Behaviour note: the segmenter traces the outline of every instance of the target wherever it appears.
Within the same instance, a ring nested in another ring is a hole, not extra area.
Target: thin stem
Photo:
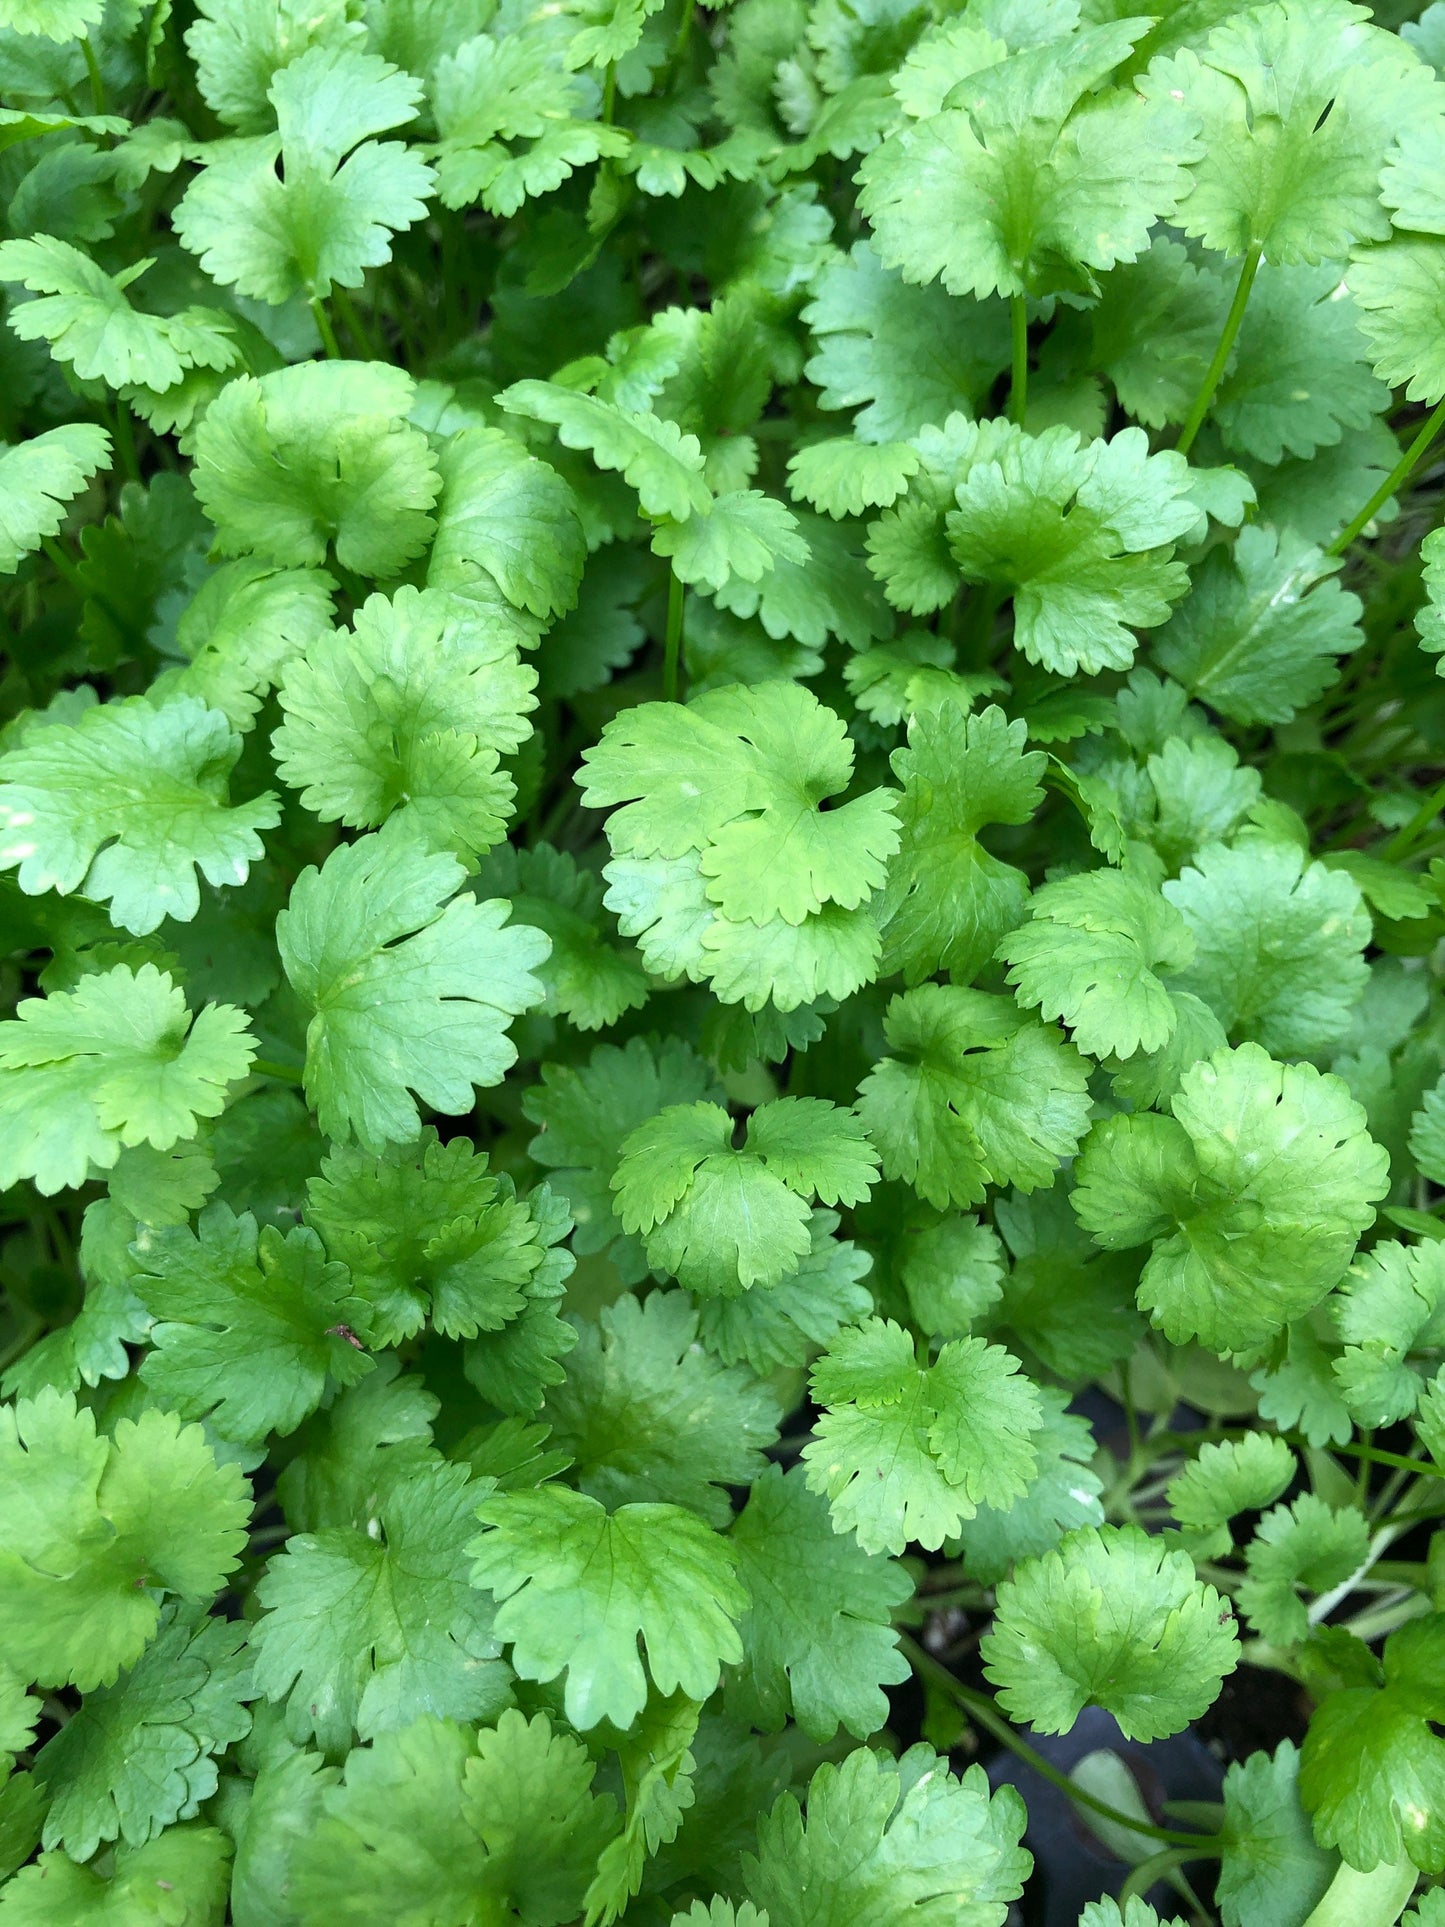
[[[1431,826],[1435,818],[1445,806],[1445,782],[1429,793],[1412,818],[1393,835],[1378,853],[1384,860],[1395,862],[1409,854],[1418,840]]]
[[[930,1680],[1017,1757],[1078,1805],[1084,1806],[1121,1827],[1172,1846],[1187,1847],[1207,1857],[1219,1850],[1210,1835],[1190,1834],[1158,1827],[1116,1808],[1085,1791],[1043,1757],[1018,1734],[987,1697],[967,1687],[908,1635],[899,1633],[899,1647],[916,1672]]]
[[[1252,243],[1245,256],[1233,297],[1218,344],[1182,429],[1177,445],[1178,452],[1187,455],[1203,423],[1225,369],[1243,320],[1251,290],[1262,259],[1262,243]]]
[[[99,116],[106,112],[106,95],[104,81],[90,35],[87,31],[81,38],[80,43],[87,71],[94,113]]]
[[[1027,405],[1028,351],[1026,297],[1020,293],[1010,297],[1010,310],[1012,341],[1011,383],[1008,407],[1008,419],[1019,426],[1023,423]]]
[[[88,592],[78,566],[64,551],[55,538],[46,536],[41,539],[41,549],[70,587],[84,599]]]
[[[1187,1848],[1166,1848],[1136,1866],[1127,1877],[1117,1897],[1120,1911],[1127,1914],[1130,1900],[1142,1899],[1157,1882],[1175,1872],[1189,1861],[1204,1857],[1218,1857],[1222,1852],[1222,1843],[1210,1842],[1203,1853]]]
[[[351,338],[354,346],[365,359],[385,359],[369,333],[347,291],[338,285],[332,288],[332,298]]]
[[[1436,1479],[1445,1478],[1445,1470],[1427,1462],[1400,1455],[1380,1448],[1340,1444],[1329,1448],[1335,1453],[1365,1462],[1390,1466],[1403,1471]]]
[[[605,73],[602,105],[601,120],[604,125],[611,125],[614,116],[616,93],[616,70],[615,63],[609,63]]]
[[[117,397],[115,404],[115,440],[117,453],[123,470],[129,480],[139,481],[140,474],[129,409],[125,401]]]
[[[1445,424],[1445,398],[1431,412],[1388,476],[1363,507],[1328,546],[1325,553],[1332,556],[1340,555],[1356,538],[1379,510],[1410,476]]]
[[[663,678],[663,696],[666,701],[678,701],[679,672],[683,635],[684,598],[683,584],[674,571],[670,572],[664,653]]]
[[[326,357],[330,359],[341,359],[340,351],[336,336],[323,302],[319,296],[312,296],[309,305],[316,323]]]
[[[674,63],[681,57],[687,46],[695,16],[696,0],[684,0],[681,21],[674,45],[672,59]]]
[[[267,1078],[299,1087],[305,1082],[301,1071],[273,1060],[257,1058],[252,1061],[249,1075]]]

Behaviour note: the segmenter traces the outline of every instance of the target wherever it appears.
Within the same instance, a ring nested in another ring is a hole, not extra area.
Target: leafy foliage
[[[8,0],[0,31],[0,1927],[993,1927],[1061,1912],[1084,1927],[1444,1925],[1441,1469],[1445,1469],[1445,561],[1438,442],[1445,410],[1445,4],[1176,0],[1145,18],[1102,0],[566,0],[538,9],[478,0]],[[1019,1845],[1052,1852],[1019,1726],[1093,1753],[1053,1787],[1135,1872],[1077,1893]],[[1227,1757],[1220,1807],[1177,1801],[1164,1739],[1189,1730]]]

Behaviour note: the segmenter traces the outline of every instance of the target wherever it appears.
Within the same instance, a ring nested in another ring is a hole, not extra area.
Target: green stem
[[[1388,476],[1363,507],[1328,546],[1325,553],[1332,556],[1340,555],[1356,538],[1379,510],[1410,476],[1445,424],[1445,398],[1431,412]]]
[[[250,1068],[250,1075],[267,1078],[299,1087],[303,1084],[304,1079],[301,1071],[273,1060],[258,1058],[253,1059]]]
[[[1414,1891],[1419,1873],[1406,1857],[1392,1863],[1386,1862],[1365,1873],[1345,1864],[1340,1867],[1325,1895],[1303,1923],[1303,1927],[1394,1927]]]
[[[601,117],[603,125],[611,125],[614,116],[616,92],[616,72],[615,63],[609,63],[605,73]]]
[[[366,359],[385,359],[359,315],[355,306],[346,290],[337,285],[332,288],[332,298],[356,350]]]
[[[1142,1899],[1156,1883],[1192,1860],[1205,1857],[1218,1857],[1222,1851],[1222,1842],[1209,1842],[1204,1854],[1185,1848],[1166,1848],[1133,1868],[1122,1886],[1117,1898],[1120,1911],[1126,1914],[1131,1899]]]
[[[1420,1476],[1427,1476],[1437,1479],[1445,1478],[1445,1470],[1437,1466],[1378,1448],[1343,1444],[1330,1447],[1335,1453],[1365,1462],[1390,1466]]]
[[[664,653],[663,678],[663,696],[666,701],[678,701],[679,673],[683,635],[684,597],[683,584],[674,572],[670,571]]]
[[[687,46],[695,15],[696,0],[684,0],[681,22],[673,48],[672,59],[674,63],[681,57]]]
[[[316,323],[326,357],[330,359],[341,359],[340,351],[336,336],[323,302],[319,296],[311,296],[309,305]]]
[[[55,538],[46,536],[41,539],[41,549],[75,593],[84,599],[88,592],[77,565],[64,551]]]
[[[1378,852],[1385,861],[1397,861],[1409,854],[1418,840],[1429,828],[1445,804],[1445,784],[1441,784],[1428,795],[1415,814]]]
[[[1019,294],[1010,296],[1010,311],[1012,342],[1011,384],[1008,407],[1008,419],[1014,424],[1023,425],[1027,403],[1028,351],[1026,296]]]
[[[1204,1858],[1218,1853],[1218,1845],[1209,1834],[1189,1834],[1158,1827],[1112,1806],[1085,1791],[1043,1757],[1018,1734],[987,1697],[967,1687],[908,1635],[899,1633],[900,1649],[916,1672],[936,1685],[1007,1749],[1075,1803],[1093,1811],[1121,1827],[1171,1846],[1185,1848]]]
[[[1182,429],[1177,445],[1178,452],[1187,455],[1203,423],[1225,369],[1243,320],[1251,290],[1262,259],[1262,244],[1255,242],[1246,252],[1232,301],[1216,349]]]
[[[106,112],[106,95],[104,81],[89,31],[81,37],[80,43],[88,75],[94,113],[99,116]]]
[[[139,481],[140,475],[129,408],[125,401],[117,397],[115,404],[115,439],[117,454],[122,468],[128,480]]]

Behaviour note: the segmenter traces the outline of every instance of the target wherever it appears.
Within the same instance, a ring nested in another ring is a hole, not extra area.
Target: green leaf
[[[47,430],[14,447],[0,447],[0,574],[12,574],[23,558],[61,531],[68,504],[81,493],[90,477],[109,466],[111,443],[105,431],[91,424],[73,423]]]
[[[713,498],[703,478],[703,455],[697,438],[651,412],[625,410],[608,401],[548,382],[528,380],[512,384],[498,399],[507,412],[554,425],[565,447],[586,450],[600,469],[619,472],[636,492],[645,515],[685,522],[690,515],[708,512]]]
[[[806,444],[789,461],[789,486],[793,495],[835,519],[862,514],[866,508],[888,507],[904,492],[919,463],[917,451],[904,441],[870,444],[842,437]]]
[[[677,523],[662,523],[653,531],[653,551],[669,558],[677,580],[717,594],[735,580],[755,584],[771,573],[780,561],[805,565],[810,553],[807,543],[797,532],[797,519],[782,503],[758,490],[732,490],[716,496],[706,510]]]
[[[454,894],[464,874],[456,859],[419,850],[402,824],[389,824],[381,832],[335,850],[322,869],[304,869],[277,924],[277,940],[285,972],[297,994],[314,1012],[307,1030],[306,1088],[324,1131],[342,1141],[352,1136],[372,1152],[414,1139],[420,1125],[415,1097],[443,1113],[460,1114],[472,1108],[474,1086],[496,1083],[517,1057],[505,1031],[509,1019],[541,1001],[543,987],[531,969],[547,955],[547,939],[524,926],[507,927],[508,905]]]
[[[1182,915],[1194,944],[1194,958],[1181,970],[1180,985],[1208,1003],[1233,1039],[1252,1039],[1282,1058],[1323,1052],[1345,1033],[1368,978],[1363,953],[1371,928],[1357,885],[1346,873],[1309,862],[1297,845],[1249,839],[1230,849],[1218,844],[1205,847],[1178,878],[1163,885],[1164,895]]]
[[[353,1383],[373,1367],[353,1327],[366,1324],[367,1301],[353,1295],[346,1267],[327,1262],[317,1234],[298,1226],[284,1236],[272,1225],[258,1232],[255,1219],[217,1203],[202,1213],[195,1235],[183,1225],[142,1234],[136,1249],[141,1269],[134,1286],[155,1321],[140,1376],[168,1406],[190,1419],[206,1418],[223,1438],[258,1444],[270,1433],[289,1434],[321,1403],[328,1391]]]
[[[575,604],[587,553],[578,501],[572,487],[551,466],[525,451],[510,435],[492,428],[468,427],[448,439],[438,454],[442,483],[429,575],[436,586],[461,586],[470,571],[485,570],[512,604],[540,618],[559,616]]]
[[[168,1608],[158,1632],[136,1665],[111,1686],[88,1693],[76,1714],[45,1744],[36,1761],[36,1778],[49,1800],[43,1837],[45,1847],[63,1846],[76,1860],[90,1859],[100,1842],[121,1839],[134,1848],[157,1836],[176,1819],[191,1819],[219,1785],[215,1756],[248,1733],[251,1717],[240,1702],[249,1695],[242,1628],[220,1619],[192,1620]]]
[[[1341,1081],[1306,1064],[1279,1065],[1254,1043],[1204,1059],[1185,1074],[1172,1103],[1173,1117],[1121,1116],[1097,1124],[1078,1161],[1074,1206],[1082,1223],[1107,1250],[1154,1244],[1139,1284],[1139,1303],[1175,1343],[1195,1337],[1215,1351],[1243,1351],[1262,1342],[1308,1311],[1337,1283],[1387,1186],[1387,1154],[1366,1135],[1364,1112]]]
[[[473,1583],[497,1596],[496,1635],[511,1646],[511,1663],[521,1678],[548,1681],[566,1672],[565,1707],[571,1725],[585,1732],[604,1719],[625,1730],[642,1710],[647,1694],[639,1637],[654,1686],[665,1695],[680,1690],[699,1702],[716,1690],[722,1663],[737,1664],[743,1656],[736,1623],[749,1602],[737,1580],[731,1546],[691,1513],[670,1504],[626,1504],[609,1515],[597,1500],[555,1485],[493,1497],[477,1509],[485,1530],[473,1543]]]
[[[1025,1192],[1049,1184],[1062,1159],[1072,1155],[1088,1125],[1085,1060],[1052,1029],[1021,1013],[1011,999],[974,990],[927,984],[892,999],[883,1024],[891,1055],[876,1065],[859,1089],[858,1112],[880,1155],[884,1176],[903,1179],[936,1208],[980,1203],[989,1184],[1013,1184]]]
[[[1279,1743],[1272,1756],[1262,1750],[1230,1765],[1224,1779],[1224,1844],[1217,1894],[1222,1916],[1235,1927],[1272,1927],[1272,1923],[1303,1921],[1322,1898],[1335,1872],[1335,1860],[1315,1843],[1298,1791],[1300,1756],[1297,1747],[1287,1738]]]
[[[350,1753],[341,1781],[322,1790],[317,1820],[293,1851],[293,1899],[301,1927],[376,1919],[462,1923],[485,1916],[554,1927],[577,1916],[593,1861],[616,1824],[612,1799],[591,1792],[595,1766],[577,1740],[553,1731],[547,1717],[507,1709],[492,1728],[472,1734],[431,1716]]]
[[[771,1287],[790,1274],[810,1248],[810,1208],[813,1197],[827,1204],[861,1202],[876,1181],[877,1156],[855,1114],[814,1098],[784,1098],[753,1111],[743,1148],[732,1148],[732,1121],[722,1107],[706,1102],[668,1107],[626,1137],[611,1183],[622,1228],[644,1238],[650,1264],[703,1296],[732,1296],[753,1286]]]
[[[352,631],[334,630],[289,663],[279,695],[285,719],[271,738],[279,775],[322,821],[340,821],[352,828],[372,828],[399,814],[430,847],[472,858],[502,839],[515,797],[514,783],[498,766],[498,753],[516,748],[530,731],[523,712],[531,706],[530,678],[511,648],[470,619],[463,601],[437,590],[402,587],[391,596],[373,595],[357,610]]]
[[[828,1496],[836,1531],[853,1531],[865,1552],[901,1552],[910,1540],[933,1550],[984,1503],[1002,1507],[1025,1492],[1038,1466],[1032,1441],[1042,1417],[1037,1394],[1010,1353],[977,1337],[947,1343],[931,1366],[916,1364],[912,1340],[897,1323],[875,1318],[841,1332],[812,1370],[814,1397],[826,1408],[803,1452],[810,1488]]]
[[[368,138],[412,119],[422,92],[420,83],[377,57],[342,44],[315,44],[276,72],[268,96],[275,110],[277,133],[224,142],[219,151],[202,149],[203,166],[172,215],[175,231],[213,281],[252,299],[280,306],[295,295],[324,298],[334,286],[361,287],[368,269],[384,265],[391,257],[393,235],[423,220],[435,177],[429,165],[401,143]]]
[[[1296,1461],[1288,1446],[1276,1436],[1256,1432],[1236,1441],[1203,1444],[1197,1455],[1170,1481],[1165,1493],[1171,1510],[1182,1527],[1207,1534],[1241,1513],[1260,1510],[1278,1498],[1295,1476]]]
[[[1199,1583],[1187,1554],[1166,1550],[1135,1527],[1104,1526],[1071,1533],[1054,1551],[1024,1563],[998,1589],[995,1622],[981,1644],[984,1667],[1009,1715],[1045,1733],[1069,1732],[1086,1704],[1097,1704],[1112,1714],[1127,1738],[1146,1742],[1180,1731],[1214,1701],[1223,1678],[1238,1665],[1239,1645],[1232,1614],[1213,1587]]]
[[[131,383],[154,390],[168,390],[191,367],[225,370],[236,360],[223,315],[198,307],[165,318],[134,309],[125,291],[154,262],[143,257],[116,279],[105,273],[82,251],[46,233],[33,238],[0,242],[0,280],[21,284],[41,297],[10,308],[10,327],[23,340],[47,340],[55,358],[70,364],[81,381],[101,380],[114,389]]]
[[[398,1344],[418,1331],[426,1320],[447,1337],[474,1338],[480,1330],[497,1330],[524,1310],[527,1286],[546,1260],[543,1230],[506,1176],[493,1174],[465,1137],[442,1144],[429,1126],[414,1144],[388,1147],[378,1154],[337,1146],[307,1187],[306,1220],[323,1238],[328,1254],[349,1268],[352,1285],[365,1303],[359,1318],[381,1344]]]
[[[1305,1493],[1288,1505],[1278,1506],[1264,1516],[1247,1552],[1247,1575],[1238,1588],[1238,1605],[1261,1636],[1272,1645],[1281,1647],[1305,1640],[1313,1623],[1295,1589],[1301,1588],[1320,1595],[1349,1579],[1366,1561],[1370,1544],[1369,1526],[1363,1514],[1352,1507],[1333,1509],[1315,1494]]]
[[[1178,205],[1177,224],[1219,254],[1238,257],[1253,245],[1277,266],[1343,260],[1356,240],[1385,238],[1389,220],[1379,202],[1380,171],[1402,126],[1432,112],[1433,75],[1396,36],[1361,20],[1343,0],[1277,0],[1276,4],[1234,15],[1215,28],[1201,53],[1188,49],[1153,62],[1142,84],[1150,100],[1174,99],[1194,118],[1202,142],[1191,189]]]
[[[586,1895],[586,1921],[606,1927],[624,1913],[628,1902],[642,1885],[649,1858],[676,1839],[686,1813],[694,1806],[696,1760],[691,1748],[697,1732],[701,1707],[683,1693],[650,1700],[633,1730],[618,1746],[618,1760],[627,1803],[624,1830],[606,1845],[598,1859],[597,1870]]]
[[[709,1349],[731,1365],[743,1360],[761,1375],[805,1364],[813,1348],[826,1346],[840,1327],[867,1316],[873,1307],[872,1295],[860,1281],[871,1267],[871,1257],[852,1243],[834,1238],[839,1214],[815,1208],[809,1218],[809,1249],[790,1276],[763,1291],[747,1292],[738,1297],[705,1299],[699,1307],[701,1337]]]
[[[1385,1427],[1412,1415],[1436,1361],[1408,1363],[1409,1354],[1435,1354],[1445,1342],[1445,1250],[1431,1240],[1410,1248],[1393,1241],[1382,1241],[1350,1267],[1332,1304],[1337,1330],[1346,1347],[1334,1370],[1351,1413],[1364,1427]]]
[[[1184,165],[1196,155],[1191,117],[1161,92],[1147,99],[1134,90],[1101,87],[1135,44],[1145,22],[1121,20],[1080,29],[1067,39],[1021,53],[963,79],[940,110],[891,134],[860,166],[861,204],[883,263],[920,284],[937,279],[954,295],[1036,295],[1091,290],[1094,273],[1135,258],[1146,248],[1153,223],[1170,218],[1190,184]]]
[[[218,1465],[199,1426],[182,1426],[177,1415],[153,1410],[117,1422],[113,1437],[97,1436],[94,1415],[68,1396],[47,1391],[0,1408],[0,1572],[0,1658],[20,1675],[46,1685],[74,1684],[84,1691],[109,1682],[138,1658],[157,1628],[163,1591],[197,1603],[209,1602],[235,1564],[245,1539],[250,1507],[246,1484],[235,1465]]]
[[[1009,981],[1015,985],[1019,1002],[1049,1020],[1061,1020],[1071,1029],[1076,1047],[1093,1056],[1131,1057],[1137,1052],[1163,1050],[1179,1022],[1168,980],[1192,962],[1195,944],[1183,917],[1169,902],[1135,878],[1107,868],[1048,883],[1031,898],[1032,921],[1003,939],[997,954],[1010,964]]]
[[[1333,573],[1340,565],[1294,531],[1253,525],[1243,528],[1231,550],[1214,550],[1196,576],[1193,590],[1154,639],[1154,659],[1164,671],[1221,714],[1239,723],[1286,723],[1316,700],[1339,676],[1338,656],[1352,653],[1361,643],[1359,598],[1341,588]]]
[[[536,971],[547,992],[542,1008],[548,1015],[563,1016],[579,1031],[598,1030],[616,1022],[623,1013],[646,1003],[651,983],[632,949],[611,939],[611,925],[603,910],[603,886],[571,856],[543,842],[525,850],[503,843],[478,868],[478,889],[509,899],[519,920],[547,934],[552,952]]]
[[[1008,318],[1000,302],[960,305],[940,287],[916,287],[883,267],[867,240],[856,242],[848,256],[827,263],[812,282],[812,297],[802,316],[814,335],[816,350],[803,371],[818,386],[820,406],[832,410],[856,407],[855,431],[865,443],[905,442],[927,424],[941,424],[956,412],[971,417],[1009,359]]]
[[[255,1045],[239,1011],[228,1005],[208,1005],[193,1021],[171,977],[147,963],[137,971],[121,964],[106,972],[86,975],[74,991],[20,1002],[15,1018],[0,1024],[0,1186],[7,1187],[28,1176],[46,1194],[83,1184],[90,1171],[113,1169],[127,1147],[146,1144],[163,1151],[192,1135],[198,1120],[220,1114],[229,1085],[247,1075]]]
[[[442,482],[425,436],[406,422],[415,386],[402,370],[374,362],[310,362],[255,378],[231,380],[208,410],[196,434],[193,486],[216,527],[218,546],[225,555],[248,553],[285,568],[320,566],[332,543],[340,565],[372,578],[387,579],[420,553],[435,529],[431,511]]]
[[[778,1413],[772,1396],[745,1370],[723,1365],[697,1344],[698,1315],[682,1292],[655,1292],[641,1302],[627,1293],[601,1311],[599,1322],[578,1321],[578,1344],[568,1358],[565,1381],[550,1391],[540,1416],[551,1429],[553,1445],[571,1459],[576,1486],[613,1509],[622,1504],[657,1501],[686,1507],[720,1528],[732,1517],[726,1487],[750,1486],[765,1467],[762,1451],[776,1440]]]
[[[15,1927],[116,1927],[216,1927],[225,1915],[231,1844],[225,1834],[211,1826],[177,1826],[142,1847],[118,1847],[109,1873],[75,1863],[62,1853],[47,1853],[7,1884],[0,1905]]]
[[[223,714],[188,696],[155,705],[135,696],[89,707],[73,722],[55,721],[0,758],[0,868],[17,867],[24,894],[80,892],[110,905],[113,923],[143,936],[169,917],[190,922],[201,905],[195,870],[216,886],[245,882],[251,863],[264,853],[258,832],[279,820],[279,804],[270,792],[233,807],[226,803],[227,780],[243,745]]]
[[[809,1490],[801,1466],[786,1473],[772,1465],[754,1484],[731,1533],[740,1579],[752,1602],[740,1625],[745,1655],[742,1670],[728,1684],[728,1704],[764,1731],[781,1730],[790,1714],[813,1740],[828,1742],[840,1725],[862,1740],[884,1724],[889,1706],[881,1687],[902,1683],[910,1674],[889,1621],[911,1591],[910,1581],[895,1561],[863,1551],[855,1541],[834,1531],[826,1504]]]
[[[1089,1467],[1097,1449],[1088,1421],[1067,1411],[1068,1396],[1061,1388],[1036,1388],[1043,1421],[1031,1441],[1037,1457],[1037,1470],[1024,1492],[1006,1505],[982,1505],[971,1519],[960,1521],[955,1536],[961,1548],[966,1573],[981,1584],[997,1584],[1018,1561],[1050,1551],[1071,1530],[1103,1524],[1102,1481]]]
[[[468,1583],[465,1554],[478,1499],[488,1488],[471,1480],[469,1467],[432,1462],[415,1466],[387,1484],[364,1523],[295,1535],[271,1562],[255,1596],[263,1610],[250,1636],[256,1688],[273,1702],[285,1702],[287,1729],[297,1743],[313,1734],[325,1751],[344,1749],[354,1732],[364,1739],[403,1728],[427,1712],[461,1720],[487,1718],[507,1702],[507,1679],[490,1603]]]
[[[1300,1791],[1320,1845],[1337,1847],[1347,1864],[1364,1870],[1406,1856],[1426,1872],[1438,1872],[1445,1863],[1445,1832],[1440,1818],[1445,1797],[1445,1746],[1431,1726],[1445,1712],[1445,1617],[1436,1612],[1392,1632],[1383,1646],[1383,1686],[1351,1685],[1328,1695],[1315,1711],[1302,1751]]]
[[[920,712],[910,721],[907,746],[893,753],[892,766],[903,787],[898,809],[902,844],[890,867],[883,900],[884,968],[901,968],[910,986],[942,968],[957,982],[969,982],[990,958],[999,939],[1021,920],[1028,895],[1024,875],[983,847],[978,836],[988,823],[1025,824],[1042,801],[1043,754],[1024,750],[1027,733],[1023,720],[1008,722],[996,706],[971,716],[947,701],[934,710]]]
[[[1033,1863],[1018,1844],[1027,1817],[1021,1798],[1008,1786],[991,1795],[982,1767],[973,1765],[957,1778],[929,1746],[916,1745],[895,1761],[863,1747],[816,1770],[807,1790],[805,1818],[796,1795],[785,1792],[759,1825],[756,1854],[743,1862],[748,1891],[775,1927],[847,1927],[865,1920],[880,1927],[934,1927],[950,1920],[960,1927],[1001,1927]]]

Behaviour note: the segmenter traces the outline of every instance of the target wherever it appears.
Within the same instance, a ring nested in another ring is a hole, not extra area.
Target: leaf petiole
[[[1028,352],[1028,326],[1026,297],[1021,293],[1010,296],[1010,312],[1012,344],[1011,382],[1008,406],[1008,419],[1017,426],[1023,424],[1027,406]]]
[[[1242,323],[1253,284],[1262,260],[1262,243],[1255,242],[1246,252],[1229,310],[1215,351],[1182,429],[1176,446],[1179,453],[1187,455],[1204,421],[1228,362]]]
[[[1441,399],[1429,415],[1386,479],[1377,489],[1364,506],[1327,547],[1325,554],[1339,556],[1362,531],[1378,511],[1412,473],[1445,425],[1445,398]]]
[[[683,635],[684,595],[683,584],[675,572],[670,570],[665,638],[664,645],[663,690],[664,700],[678,701],[680,662]]]

